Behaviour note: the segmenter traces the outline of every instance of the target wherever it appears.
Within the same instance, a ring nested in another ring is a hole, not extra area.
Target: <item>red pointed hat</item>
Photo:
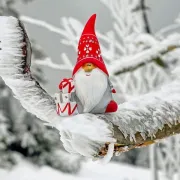
[[[106,74],[109,76],[109,75],[102,57],[100,47],[99,42],[96,36],[95,31],[95,26],[96,14],[92,15],[86,24],[81,36],[78,47],[78,55],[77,62],[74,68],[73,73],[73,77],[75,74],[83,64],[88,63],[92,63],[94,64]]]

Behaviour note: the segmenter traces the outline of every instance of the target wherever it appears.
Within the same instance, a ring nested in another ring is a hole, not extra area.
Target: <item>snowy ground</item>
[[[110,164],[104,165],[98,164],[93,162],[89,162],[84,164],[82,169],[79,174],[75,175],[71,175],[62,173],[58,171],[45,166],[46,167],[38,168],[31,164],[24,162],[22,162],[11,171],[4,170],[0,169],[0,180],[110,180],[114,179],[123,180],[152,180],[151,176],[151,172],[147,169],[140,168],[136,168],[132,166],[128,166],[123,164],[108,163]],[[160,179],[161,180],[165,180],[162,175]]]

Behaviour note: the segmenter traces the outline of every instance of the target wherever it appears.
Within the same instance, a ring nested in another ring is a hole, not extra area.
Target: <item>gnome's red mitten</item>
[[[112,100],[113,101],[110,101],[106,108],[105,114],[106,113],[116,112],[118,108],[118,106],[116,102]]]

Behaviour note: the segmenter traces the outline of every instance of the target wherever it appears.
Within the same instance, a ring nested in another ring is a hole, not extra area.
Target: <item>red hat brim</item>
[[[91,57],[86,57],[86,58],[79,61],[78,62],[74,68],[72,76],[73,75],[74,76],[77,71],[86,63],[93,63],[95,65],[101,70],[108,76],[109,76],[108,72],[104,63],[95,58]]]

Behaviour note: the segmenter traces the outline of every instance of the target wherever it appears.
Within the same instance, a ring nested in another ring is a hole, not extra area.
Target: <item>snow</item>
[[[39,179],[46,180],[50,180],[48,179],[55,180],[107,180],[113,179],[124,180],[152,180],[151,175],[151,173],[149,169],[142,168],[125,165],[121,164],[111,163],[104,165],[92,162],[88,162],[83,164],[81,171],[77,174],[73,175],[63,173],[46,166],[44,166],[40,168],[26,162],[22,162],[16,166],[11,171],[0,169],[0,179],[3,180],[41,180]],[[160,178],[161,180],[165,180],[165,177],[161,174],[160,173]]]
[[[110,70],[111,74],[114,74],[118,72],[125,72],[131,69],[135,68],[141,65],[141,64],[145,64],[152,60],[152,59],[157,57],[161,55],[160,54],[168,50],[168,47],[173,46],[179,46],[180,44],[180,35],[178,34],[175,34],[171,35],[161,42],[155,41],[157,42],[151,43],[153,42],[149,42],[149,44],[153,44],[154,45],[150,48],[139,53],[127,56],[121,58],[121,61],[118,61],[110,66]],[[141,37],[142,38],[141,36],[137,38],[137,39]]]
[[[103,147],[106,142],[116,142],[116,141],[113,137],[113,133],[111,128],[111,124],[107,122],[97,118],[97,116],[92,114],[80,114],[71,117],[67,117],[61,120],[61,123],[57,117],[55,122],[51,125],[55,127],[60,131],[61,139],[66,150],[71,153],[78,153],[84,156],[89,157],[95,157],[99,154],[98,153],[102,146]]]
[[[135,140],[135,136],[136,132],[141,132],[142,136],[144,139],[148,136],[153,137],[158,130],[163,128],[165,124],[169,125],[179,123],[180,121],[179,117],[180,95],[179,96],[180,88],[180,81],[178,78],[180,74],[176,73],[176,80],[162,87],[161,90],[147,94],[127,102],[120,105],[118,112],[110,114],[104,115],[83,114],[65,118],[57,116],[54,99],[43,89],[40,86],[36,80],[32,78],[31,73],[24,74],[22,64],[26,63],[22,58],[22,52],[21,48],[24,43],[20,43],[23,38],[22,30],[19,27],[19,21],[14,18],[0,17],[0,24],[2,28],[0,32],[1,47],[0,54],[0,74],[7,85],[11,88],[17,99],[19,99],[24,108],[42,120],[50,123],[49,125],[57,128],[60,132],[62,141],[66,150],[72,153],[79,154],[88,157],[96,157],[101,147],[107,142],[113,143],[116,141],[113,137],[112,123],[118,126],[120,130],[126,138],[129,134],[131,141]],[[170,42],[175,41],[174,36]]]
[[[2,50],[0,50],[0,74],[7,85],[11,88],[17,99],[19,99],[23,107],[29,112],[35,115],[42,120],[51,123],[48,125],[55,127],[59,130],[61,135],[61,139],[64,145],[65,149],[71,153],[77,153],[84,156],[89,157],[93,157],[97,155],[101,147],[107,142],[113,142],[117,141],[113,138],[113,133],[111,129],[111,124],[104,121],[105,120],[97,119],[95,115],[88,114],[75,116],[64,118],[57,115],[56,110],[55,101],[45,90],[41,88],[37,81],[33,79],[31,73],[23,73],[24,70],[22,64],[28,63],[23,60],[22,50],[23,43],[19,43],[23,41],[24,34],[19,26],[19,22],[16,18],[10,17],[6,17],[0,16],[0,26],[2,27],[2,31],[0,31],[0,36],[1,46]],[[31,54],[26,55],[29,57]]]
[[[170,126],[180,123],[179,113],[180,113],[179,106],[180,108],[180,80],[178,79],[173,82],[163,86],[159,91],[152,92],[148,94],[135,98],[128,102],[119,105],[119,110],[115,113],[110,115],[106,115],[104,119],[110,119],[111,122],[119,127],[120,130],[126,138],[130,134],[130,139],[135,141],[134,135],[138,132],[141,132],[142,137],[146,140],[146,137],[154,137],[154,136],[158,130],[163,128],[166,123]]]
[[[108,146],[108,151],[104,158],[100,161],[102,164],[106,164],[110,162],[110,161],[113,156],[114,150],[114,146],[115,144],[114,143],[110,143]]]
[[[23,61],[22,48],[24,44],[23,42],[24,34],[19,26],[19,22],[16,18],[12,17],[8,17],[0,16],[0,28],[1,26],[0,35],[0,42],[1,40],[0,46],[1,50],[0,51],[0,74],[7,85],[10,86],[16,96],[17,99],[21,99],[21,103],[27,111],[31,113],[35,112],[37,117],[45,121],[49,122],[49,120],[53,118],[51,117],[56,115],[55,108],[55,103],[52,97],[47,94],[32,78],[30,74],[24,74],[23,72],[24,70],[22,66],[25,62]],[[29,106],[28,102],[32,102],[33,106]],[[40,111],[39,107],[43,107]]]

